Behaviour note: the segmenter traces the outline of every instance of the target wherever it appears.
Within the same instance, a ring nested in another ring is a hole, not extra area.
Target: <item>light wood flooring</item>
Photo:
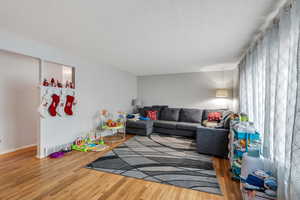
[[[238,183],[231,180],[229,172],[229,161],[218,158],[213,158],[214,165],[216,170],[219,182],[224,196],[216,195],[153,182],[101,172],[84,168],[84,166],[105,154],[108,150],[101,152],[89,152],[87,153],[74,151],[59,159],[42,159],[40,160],[35,157],[37,149],[33,147],[0,156],[0,200],[36,200],[40,199],[55,200],[112,200],[124,200],[122,199],[137,200],[159,199],[168,200],[217,200],[221,199],[232,200],[240,200],[241,196]],[[110,146],[113,148],[119,144],[115,144]],[[127,139],[133,136],[128,135]]]

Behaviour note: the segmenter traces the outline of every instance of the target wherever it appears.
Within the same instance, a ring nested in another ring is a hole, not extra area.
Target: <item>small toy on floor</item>
[[[59,152],[55,152],[49,155],[49,157],[54,159],[55,158],[59,158],[63,157],[65,153],[61,151]]]
[[[107,148],[107,145],[105,145],[103,140],[102,139],[98,140],[96,139],[92,139],[92,138],[89,133],[86,137],[78,137],[74,142],[72,146],[72,150],[75,150],[84,152],[93,151],[98,152],[96,151],[101,151]]]

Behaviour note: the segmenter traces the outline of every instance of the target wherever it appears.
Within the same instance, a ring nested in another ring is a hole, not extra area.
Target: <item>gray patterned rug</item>
[[[149,137],[141,136],[136,136],[125,142],[103,156],[86,166],[88,168],[122,175],[171,185],[217,194],[221,194],[220,188],[216,177],[216,173],[213,167],[212,161],[212,157],[199,154],[196,151],[194,140],[186,138],[153,134]]]

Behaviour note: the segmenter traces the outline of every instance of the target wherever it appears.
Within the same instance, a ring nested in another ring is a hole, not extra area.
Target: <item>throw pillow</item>
[[[208,115],[208,121],[220,121],[222,117],[222,116],[221,112],[209,112]]]
[[[147,112],[147,117],[151,119],[152,120],[157,120],[158,116],[157,118],[158,111],[154,110],[145,111]]]
[[[162,109],[159,107],[153,107],[149,110],[153,111],[157,111],[157,120],[160,119],[160,114]]]

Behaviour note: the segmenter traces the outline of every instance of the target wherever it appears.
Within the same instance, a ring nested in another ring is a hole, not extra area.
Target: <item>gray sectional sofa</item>
[[[229,132],[228,127],[224,128],[208,128],[203,126],[202,122],[208,118],[208,112],[213,110],[190,109],[186,108],[168,108],[168,106],[153,106],[151,107],[145,107],[140,109],[139,112],[142,116],[145,116],[147,110],[158,110],[158,120],[139,120],[137,121],[127,120],[126,125],[126,132],[129,133],[146,136],[154,132],[159,133],[171,135],[191,137],[196,138],[197,147],[197,151],[200,153],[226,158],[228,154],[228,134]],[[225,110],[217,110],[222,112]]]
[[[160,115],[159,120],[154,121],[153,126],[153,131],[159,133],[163,133],[172,135],[185,136],[194,137],[196,134],[197,128],[201,127],[202,117],[202,112],[204,111],[197,109],[188,109],[182,108],[184,109],[174,108],[165,108],[160,111]]]

